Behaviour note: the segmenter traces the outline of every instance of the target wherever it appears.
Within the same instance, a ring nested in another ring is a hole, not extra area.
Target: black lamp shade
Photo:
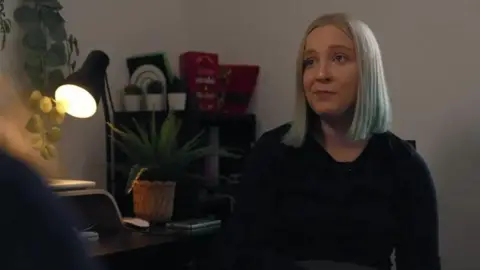
[[[103,51],[95,50],[88,55],[83,65],[79,70],[68,76],[63,84],[56,89],[55,94],[55,100],[65,103],[66,113],[78,118],[86,118],[90,117],[96,112],[98,103],[105,95],[106,70],[109,64],[109,58]]]
[[[95,51],[90,52],[81,68],[66,78],[66,82],[63,84],[72,84],[80,87],[84,89],[90,93],[94,98],[97,105],[104,94],[105,88],[105,83],[106,71],[110,61],[108,55],[102,51],[98,50],[93,50]]]

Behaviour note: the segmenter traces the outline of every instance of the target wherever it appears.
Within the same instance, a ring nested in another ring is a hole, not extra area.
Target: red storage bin
[[[222,111],[228,113],[241,114],[246,112],[249,106],[249,104],[255,90],[260,69],[259,66],[253,65],[220,65],[220,85],[222,89],[221,108]]]
[[[179,63],[180,73],[180,77],[186,81],[190,94],[196,97],[196,101],[200,110],[205,111],[218,111],[218,104],[219,86],[217,80],[219,70],[218,55],[214,53],[198,52],[189,51],[180,55]]]

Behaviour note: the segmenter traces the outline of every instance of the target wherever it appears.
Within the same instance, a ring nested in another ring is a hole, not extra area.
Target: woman
[[[395,253],[396,270],[439,270],[438,237],[438,222],[435,190],[427,165],[411,146],[390,132],[391,111],[379,45],[368,26],[343,14],[330,14],[318,18],[308,27],[301,45],[297,61],[297,90],[294,122],[265,133],[258,141],[249,159],[243,178],[243,185],[235,213],[228,228],[223,267],[227,269],[296,269],[308,261],[344,263],[345,267],[356,265],[360,269],[391,269],[390,256]]]

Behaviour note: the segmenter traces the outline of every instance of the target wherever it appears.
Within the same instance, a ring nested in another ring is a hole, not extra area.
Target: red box
[[[218,111],[218,87],[217,78],[219,71],[218,55],[213,53],[188,51],[180,55],[179,63],[180,77],[185,80],[191,92],[191,94],[195,96],[200,110],[205,111]]]
[[[253,65],[220,65],[220,74],[219,79],[222,90],[221,108],[222,112],[238,114],[245,113],[247,110],[251,99],[255,90],[260,69],[259,66]]]

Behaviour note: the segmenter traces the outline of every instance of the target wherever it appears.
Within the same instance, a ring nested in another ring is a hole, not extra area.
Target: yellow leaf
[[[34,114],[29,120],[27,123],[26,128],[29,132],[34,133],[41,133],[44,127],[42,118],[38,114]]]
[[[52,110],[49,114],[49,118],[55,125],[59,125],[63,123],[65,118],[65,114],[61,114],[56,110]]]
[[[46,147],[44,147],[40,149],[40,154],[45,160],[49,160],[51,157],[49,152]]]
[[[32,135],[32,147],[36,150],[40,150],[43,146],[44,142],[43,140],[43,136],[40,134],[36,134]]]
[[[40,91],[36,90],[32,92],[29,98],[29,104],[30,108],[36,111],[37,110],[38,110],[40,103],[40,101],[43,97]]]
[[[65,115],[66,111],[66,105],[65,103],[61,101],[57,101],[56,104],[55,109],[59,114],[64,115]]]
[[[51,144],[47,144],[45,148],[48,153],[48,156],[51,158],[56,158],[58,154],[58,152],[55,146]]]
[[[52,100],[48,97],[42,97],[39,104],[41,111],[45,113],[49,113],[52,110],[53,106]]]
[[[56,127],[52,127],[50,131],[47,132],[46,136],[49,142],[54,143],[58,142],[61,138],[61,132],[60,128]]]
[[[29,101],[38,101],[43,97],[40,91],[36,90],[32,92],[29,98]]]

